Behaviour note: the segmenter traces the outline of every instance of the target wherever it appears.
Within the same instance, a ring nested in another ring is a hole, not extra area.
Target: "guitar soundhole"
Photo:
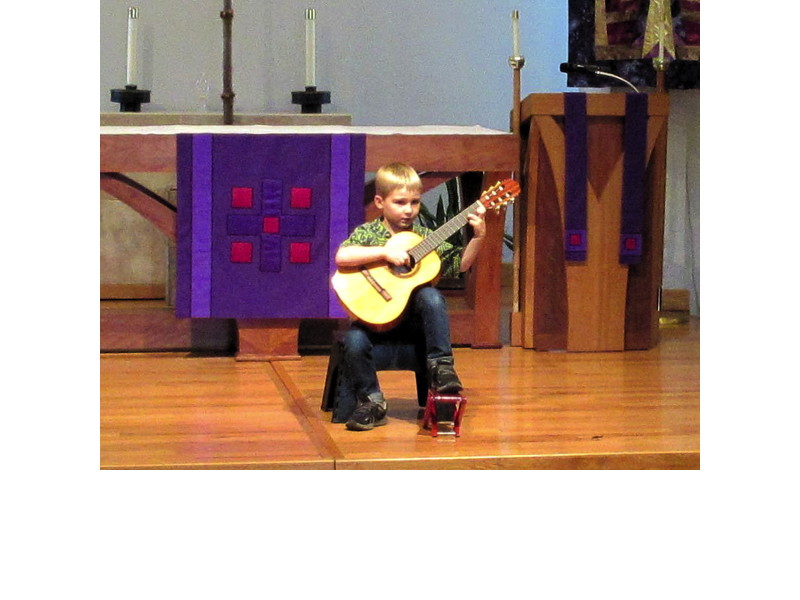
[[[394,265],[391,265],[391,269],[394,274],[398,276],[403,276],[407,275],[413,271],[415,266],[415,261],[413,257],[410,257],[410,265],[402,265],[398,266]]]

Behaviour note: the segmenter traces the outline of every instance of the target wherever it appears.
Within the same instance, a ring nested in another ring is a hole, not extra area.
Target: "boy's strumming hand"
[[[399,248],[384,248],[384,257],[387,262],[396,266],[410,265],[410,257],[407,251]]]

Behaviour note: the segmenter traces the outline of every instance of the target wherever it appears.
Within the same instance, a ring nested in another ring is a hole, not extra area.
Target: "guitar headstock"
[[[480,201],[487,210],[494,209],[498,211],[503,206],[512,202],[521,192],[520,184],[516,181],[511,179],[506,179],[501,182],[499,181],[481,194]]]

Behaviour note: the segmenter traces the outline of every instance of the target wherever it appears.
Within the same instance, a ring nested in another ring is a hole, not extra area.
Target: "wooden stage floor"
[[[688,323],[663,327],[659,347],[646,351],[603,353],[546,353],[506,346],[495,350],[456,349],[456,363],[468,400],[460,437],[442,436],[435,438],[421,428],[421,412],[416,402],[412,372],[380,372],[380,379],[389,404],[389,425],[367,432],[351,432],[330,421],[330,414],[319,410],[328,356],[304,356],[298,361],[238,362],[232,357],[204,357],[185,354],[101,354],[100,461],[101,469],[699,469],[700,461],[700,321],[692,318]]]

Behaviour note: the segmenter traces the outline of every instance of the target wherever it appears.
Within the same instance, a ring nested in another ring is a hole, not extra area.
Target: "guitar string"
[[[507,191],[500,185],[497,190],[492,187],[473,204],[465,209],[449,221],[430,234],[415,246],[408,251],[409,255],[417,262],[435,249],[459,229],[465,225],[468,221],[467,217],[471,213],[486,201],[493,197],[497,197],[499,192]],[[510,193],[506,193],[502,196],[507,199],[512,197]]]

